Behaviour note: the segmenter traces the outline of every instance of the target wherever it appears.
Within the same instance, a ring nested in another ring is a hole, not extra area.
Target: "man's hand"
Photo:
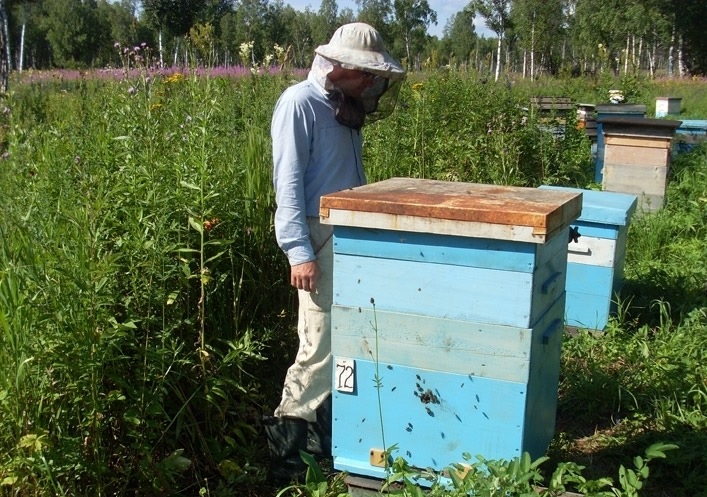
[[[316,292],[316,283],[320,275],[320,271],[316,262],[317,261],[310,261],[301,264],[295,265],[291,267],[291,285],[300,290],[304,290],[308,292]]]

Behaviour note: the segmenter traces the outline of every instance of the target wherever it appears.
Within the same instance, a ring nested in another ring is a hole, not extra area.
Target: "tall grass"
[[[259,431],[259,416],[276,405],[284,372],[296,347],[294,295],[287,286],[288,268],[274,241],[269,122],[275,99],[296,77],[288,75],[203,76],[189,72],[162,74],[137,73],[125,79],[43,79],[15,87],[1,114],[0,217],[0,495],[226,495],[263,483],[265,445]],[[693,458],[704,454],[680,429],[704,441],[704,332],[705,150],[676,159],[668,205],[661,214],[632,223],[621,315],[604,336],[580,335],[565,343],[560,419],[583,421],[582,426],[560,426],[553,449],[558,457],[584,458],[573,438],[593,422],[612,442],[591,442],[622,454],[642,453],[639,434],[666,435],[682,442],[681,474],[694,485],[704,467]],[[532,186],[546,183],[585,187],[592,181],[593,167],[588,139],[569,120],[563,140],[541,131],[527,107],[528,97],[538,90],[514,81],[511,85],[482,82],[470,75],[448,72],[408,81],[402,88],[397,111],[390,118],[365,129],[365,161],[370,182],[400,176]],[[601,92],[596,85],[565,82],[542,90],[583,100]],[[644,99],[653,91],[646,83],[637,83]]]
[[[252,434],[250,418],[264,404],[268,390],[252,372],[273,332],[281,327],[281,313],[290,309],[289,295],[282,293],[283,262],[272,242],[272,195],[270,191],[266,115],[272,102],[252,98],[263,89],[275,96],[284,82],[273,78],[246,78],[236,86],[223,80],[174,75],[162,80],[140,78],[132,81],[105,83],[82,79],[69,91],[23,87],[10,100],[9,154],[2,169],[3,250],[0,284],[3,332],[2,363],[2,481],[20,495],[45,490],[53,495],[116,495],[148,488],[157,493],[174,489],[177,473],[188,465],[196,475],[216,473],[217,466],[238,467],[248,460]],[[228,477],[249,477],[243,469]]]

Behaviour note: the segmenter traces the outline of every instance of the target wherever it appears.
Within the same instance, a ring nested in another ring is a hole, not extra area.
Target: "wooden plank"
[[[535,268],[538,268],[548,264],[554,265],[558,261],[565,260],[567,251],[567,243],[569,239],[569,228],[565,228],[563,232],[557,236],[553,238],[548,242],[544,244],[536,245],[536,255]]]
[[[341,226],[334,226],[334,253],[361,256],[434,263],[525,272],[534,272],[537,244],[485,238],[473,238],[457,236],[431,234],[422,232],[397,231]]]
[[[615,261],[616,245],[616,241],[611,239],[599,238],[588,236],[581,236],[577,243],[570,243],[568,246],[568,263],[585,264],[595,266],[613,267]]]
[[[580,241],[584,236],[615,240],[617,238],[619,230],[626,227],[607,224],[579,221],[572,225],[579,230],[580,236]],[[567,246],[569,250],[571,244]],[[634,195],[631,195],[635,198],[638,198]]]
[[[638,199],[637,213],[642,214],[640,213],[646,214],[655,213],[663,208],[665,200],[665,193],[660,193],[654,194],[643,192],[635,191],[641,189],[631,186],[625,187],[614,185],[604,185],[604,189],[608,191],[615,191],[623,193],[629,193],[637,195]],[[633,191],[625,191],[632,188]],[[622,191],[618,189],[622,187]]]
[[[663,149],[669,149],[671,145],[671,140],[666,138],[644,137],[643,136],[607,135],[605,138],[605,146],[614,145],[621,145],[635,147],[639,147]]]
[[[598,295],[608,300],[611,298],[613,289],[613,280],[615,272],[614,268],[610,266],[600,266],[572,263],[568,263],[566,289],[567,293],[590,295]]]
[[[531,327],[564,290],[566,265],[566,248],[564,255],[539,268],[533,273],[527,273],[404,261],[396,261],[339,254],[334,254],[334,305],[368,308],[372,297],[378,309],[399,312],[520,327]]]
[[[545,454],[554,434],[559,383],[561,346],[564,332],[564,321],[565,295],[563,294],[550,309],[544,320],[547,324],[542,335],[534,334],[531,351],[531,367],[528,384],[525,420],[523,434],[523,446],[526,451],[532,454]]]
[[[375,213],[383,217],[389,229],[395,229],[398,217],[414,217],[506,226],[513,230],[522,227],[531,227],[534,235],[542,239],[564,226],[572,219],[577,217],[581,208],[581,194],[562,192],[539,192],[537,188],[514,187],[405,178],[393,178],[380,182],[323,196],[320,203],[320,215],[324,223],[335,224],[329,219],[333,210]],[[433,230],[436,222],[428,225]],[[406,225],[415,224],[407,220]]]
[[[571,97],[549,96],[534,96],[530,98],[531,103],[546,103],[550,102],[551,103],[555,102],[562,103],[571,103],[572,101]]]
[[[509,459],[522,455],[526,391],[524,384],[463,375],[421,370],[404,366],[360,360],[355,362],[356,391],[352,394],[334,391],[333,455],[335,468],[352,474],[385,478],[385,468],[372,466],[369,461],[370,449],[382,449],[381,429],[390,445],[396,444],[400,454],[413,466],[441,470],[451,464],[463,461],[463,453],[481,454],[490,459]],[[381,401],[379,410],[379,392]]]
[[[547,111],[568,111],[573,110],[576,108],[572,103],[572,99],[568,97],[531,97],[530,101],[532,106],[540,112]]]
[[[327,209],[326,215],[321,216],[321,223],[339,226],[347,226],[385,230],[397,230],[407,232],[416,232],[465,237],[472,237],[541,244],[557,234],[557,230],[548,234],[536,232],[534,228],[526,226],[491,224],[484,222],[474,222],[449,220],[371,212],[331,209]]]
[[[664,205],[665,199],[665,195],[656,194],[652,194],[642,193],[639,198],[639,202],[638,211],[644,213],[654,213],[662,209]]]
[[[332,355],[354,359],[373,360],[433,371],[441,371],[524,383],[528,382],[532,334],[542,334],[550,323],[539,322],[534,329],[494,325],[377,310],[337,306],[332,306]]]
[[[606,144],[604,156],[604,165],[616,165],[659,166],[664,166],[668,163],[670,150],[669,147],[665,148],[649,148],[638,146],[612,145]]]
[[[568,291],[566,297],[566,313],[565,318],[567,326],[593,330],[602,330],[606,327],[610,313],[611,303],[610,297],[572,292]]]
[[[679,143],[692,144],[698,144],[707,141],[707,135],[703,134],[691,133],[680,133],[675,137],[675,141]]]
[[[640,197],[646,194],[651,195],[665,195],[668,179],[668,166],[647,166],[631,164],[612,164],[604,162],[603,181],[604,190],[634,194]]]

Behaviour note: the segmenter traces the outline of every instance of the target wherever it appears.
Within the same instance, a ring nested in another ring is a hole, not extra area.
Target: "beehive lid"
[[[609,114],[628,115],[645,115],[646,110],[646,106],[641,104],[600,104],[596,106],[596,110],[599,115]]]
[[[707,120],[682,120],[680,125],[677,131],[679,132],[685,130],[692,130],[703,131],[707,130]]]
[[[421,232],[537,243],[544,243],[567,227],[580,215],[582,192],[541,190],[536,188],[515,187],[406,178],[393,178],[387,180],[323,196],[320,205],[320,216],[323,223],[328,224],[390,230]]]
[[[603,191],[584,190],[575,188],[541,185],[539,189],[556,190],[582,193],[582,203],[581,214],[577,220],[601,224],[619,226],[627,226],[637,206],[637,196],[629,194]]]
[[[643,139],[659,139],[667,142],[672,139],[677,129],[680,125],[681,121],[670,120],[666,119],[640,118],[623,116],[611,116],[597,119],[602,126],[603,134],[607,136],[614,136],[629,137]]]

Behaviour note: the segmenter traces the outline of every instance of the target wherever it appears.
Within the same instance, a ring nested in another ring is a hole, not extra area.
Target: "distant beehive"
[[[675,131],[682,122],[673,120],[619,117],[607,117],[599,120],[605,144],[602,187],[606,191],[634,194],[638,197],[638,212],[655,212],[663,207],[669,176],[671,142]]]
[[[626,251],[629,222],[637,206],[637,199],[636,195],[601,191],[595,191],[542,185],[540,189],[556,189],[583,193],[582,213],[572,226],[576,235],[568,246],[568,261],[565,314],[566,326],[601,331],[607,326],[609,316],[617,310],[615,296],[620,289],[623,282],[623,273]]]
[[[602,122],[605,118],[615,116],[641,118],[646,116],[646,106],[637,104],[601,104],[596,106],[597,130],[597,150],[595,164],[595,182],[601,185],[603,178],[604,150],[605,145],[604,136],[602,132]]]

